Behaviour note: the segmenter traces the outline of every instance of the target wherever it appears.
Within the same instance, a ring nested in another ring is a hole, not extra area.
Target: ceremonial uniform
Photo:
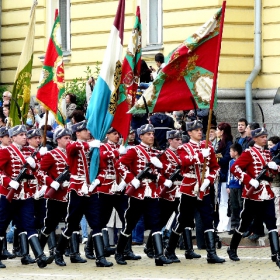
[[[269,232],[269,237],[272,256],[272,260],[276,262],[277,266],[280,267],[279,250],[279,244],[278,233],[276,223],[274,200],[274,194],[271,188],[272,174],[280,171],[280,167],[274,162],[272,162],[269,150],[264,150],[265,141],[263,145],[258,145],[263,138],[266,142],[267,131],[263,128],[259,128],[251,132],[255,141],[255,145],[245,150],[232,166],[230,170],[232,174],[244,184],[242,195],[244,199],[243,208],[240,215],[240,221],[239,226],[234,233],[228,251],[230,259],[235,261],[239,261],[237,254],[237,248],[242,237],[242,233],[246,231],[254,216],[257,216],[259,219],[264,221]],[[255,180],[263,169],[263,168],[268,169],[263,176],[257,180]]]
[[[90,184],[89,179],[89,153],[91,147],[99,147],[101,141],[95,140],[88,142],[83,138],[79,139],[77,135],[78,141],[72,141],[66,146],[66,150],[71,174],[70,179],[70,183],[68,188],[69,196],[66,219],[66,226],[60,237],[56,251],[57,254],[62,255],[63,252],[68,240],[73,232],[78,228],[83,215],[85,215],[88,223],[92,230],[90,238],[93,238],[96,252],[96,266],[111,266],[114,264],[107,262],[104,257],[102,237],[100,228],[99,209],[99,205],[98,196],[95,190],[89,193],[89,188]],[[86,128],[86,121],[83,121],[76,124],[72,125],[72,132],[77,134],[80,133],[85,133],[88,140],[90,136],[89,132]],[[79,241],[78,238],[72,241],[72,251],[78,251],[79,245]]]
[[[210,263],[220,263],[225,261],[216,255],[214,238],[213,219],[213,208],[210,200],[209,189],[209,185],[213,184],[219,170],[219,166],[216,159],[213,147],[205,148],[205,141],[200,141],[202,137],[202,129],[203,127],[201,121],[194,121],[186,124],[187,130],[191,138],[189,142],[179,147],[177,151],[181,161],[181,171],[183,178],[180,188],[180,192],[182,193],[178,210],[179,212],[176,219],[176,224],[171,233],[168,245],[166,249],[165,256],[176,259],[175,250],[177,243],[182,232],[184,232],[184,241],[186,248],[185,256],[187,259],[200,258],[201,256],[194,253],[192,245],[191,229],[193,225],[195,208],[200,212],[205,234],[205,239],[207,246],[207,261]],[[206,158],[206,167],[205,178],[203,182],[201,181],[204,158]]]
[[[24,148],[22,147],[26,142],[26,127],[22,125],[20,126],[15,126],[9,130],[10,137],[15,137],[21,144],[15,142],[6,148],[0,150],[0,166],[1,174],[0,195],[1,193],[0,202],[0,247],[2,247],[3,238],[6,233],[6,230],[11,220],[13,219],[18,228],[19,232],[26,232],[31,246],[37,261],[38,266],[41,268],[52,262],[51,258],[47,259],[40,246],[37,233],[35,227],[34,213],[33,188],[30,188],[26,179],[22,179],[19,183],[15,180],[20,173],[23,166],[26,166],[29,174],[31,165],[33,170],[36,170],[38,167],[33,158],[24,156]],[[6,197],[11,191],[14,192],[11,203],[8,201]]]
[[[162,163],[158,159],[159,151],[151,147],[154,140],[154,129],[152,125],[143,125],[137,131],[138,135],[143,139],[147,137],[150,144],[142,142],[138,145],[129,149],[127,153],[118,160],[115,166],[119,174],[128,185],[127,192],[130,196],[127,209],[125,213],[125,226],[119,237],[115,258],[118,264],[126,264],[123,254],[125,246],[130,236],[133,229],[141,216],[144,215],[144,219],[148,229],[151,228],[154,244],[156,257],[155,261],[157,265],[172,263],[163,256],[162,247],[162,239],[160,231],[159,195],[160,190],[157,186],[158,182],[160,185],[166,181],[156,167],[162,167]],[[148,163],[150,169],[144,174],[142,178],[137,177],[138,174],[144,170]],[[169,186],[171,181],[168,180]],[[133,192],[131,192],[131,188],[133,188]]]

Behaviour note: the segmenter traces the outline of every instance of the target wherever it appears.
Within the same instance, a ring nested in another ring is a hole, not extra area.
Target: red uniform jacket
[[[66,150],[70,168],[69,169],[71,174],[69,187],[67,191],[75,190],[79,196],[83,196],[88,194],[83,192],[82,188],[88,188],[90,184],[89,175],[89,156],[90,148],[87,142],[77,140],[79,141],[72,141],[67,145]]]
[[[68,165],[68,161],[66,153],[66,151],[62,149],[58,148],[56,148],[46,153],[43,157],[41,161],[41,170],[45,172],[46,173],[45,180],[45,184],[47,185],[47,189],[45,193],[48,193],[51,183],[64,171],[66,166]],[[66,202],[67,200],[67,193],[69,182],[68,184],[64,182],[55,193],[51,199],[57,200],[59,201]]]
[[[197,196],[200,187],[198,183],[201,178],[203,167],[204,159],[200,149],[205,148],[205,141],[201,141],[199,144],[191,140],[190,142],[185,144],[181,146],[177,150],[181,160],[182,164],[181,171],[183,176],[183,180],[180,188],[180,192],[193,197]],[[209,145],[210,153],[207,159],[207,165],[205,174],[205,178],[209,179],[211,184],[213,184],[217,176],[218,172],[220,168],[217,162],[213,147]],[[209,186],[206,190],[204,195],[209,194]]]
[[[250,180],[256,178],[264,166],[261,159],[256,151],[261,155],[266,165],[271,159],[269,150],[265,150],[260,147],[256,145],[245,150],[232,166],[230,170],[233,175],[241,181],[244,185],[242,193],[242,198],[247,198],[246,195],[251,186],[249,183]],[[259,201],[270,199],[274,198],[274,194],[271,188],[271,183],[266,181],[262,180],[258,188],[254,191],[252,195],[249,199]],[[271,172],[276,173],[273,171],[267,171],[266,175],[271,177]]]
[[[115,166],[117,171],[128,185],[127,189],[134,188],[130,183],[146,166],[148,160],[139,147],[140,145],[150,157],[154,157],[161,153],[157,150],[149,147],[142,143],[128,150],[126,154],[121,157],[116,163]],[[158,169],[151,164],[151,173],[157,176],[156,182],[149,179],[144,179],[140,180],[141,184],[139,188],[133,192],[133,197],[140,199],[144,199],[145,197],[158,198],[160,191],[160,187],[158,187],[158,184],[163,184],[165,180],[164,176],[162,176]]]
[[[23,147],[20,149],[15,145],[13,144],[5,148],[0,149],[0,168],[1,172],[0,193],[1,194],[6,196],[9,192],[10,188],[9,184],[11,180],[14,180],[19,174],[23,166],[26,162],[26,158],[31,155],[32,152],[30,152],[29,147]],[[20,181],[20,186],[14,194],[14,199],[18,200],[19,199],[26,199],[33,196],[36,190],[36,185],[32,184],[30,186],[28,180],[24,179]],[[27,167],[27,171],[26,173],[30,175],[37,171],[39,167],[37,163],[36,166],[33,170],[28,164]]]
[[[162,176],[163,175],[167,180],[174,173],[177,167],[179,161],[179,165],[181,165],[181,161],[176,149],[169,148],[161,155],[160,159],[163,164]],[[179,188],[180,190],[181,181],[175,180],[177,181],[174,181],[172,186],[161,198],[172,201],[176,200],[175,199],[175,197],[179,197],[180,195]],[[161,189],[164,188],[164,185],[160,185]],[[176,160],[175,158],[177,158],[177,162]]]
[[[119,157],[119,151],[118,153],[119,145],[111,142],[110,142],[107,143],[100,146],[100,162],[99,169],[97,177],[100,181],[100,185],[97,187],[97,191],[101,193],[110,194],[114,194],[118,183],[118,179],[116,174],[115,165],[116,161]]]

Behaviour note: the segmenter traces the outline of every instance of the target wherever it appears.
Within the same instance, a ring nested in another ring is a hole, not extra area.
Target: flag
[[[64,98],[65,90],[64,72],[63,55],[62,47],[61,42],[61,35],[60,18],[58,14],[58,10],[56,10],[55,19],[48,45],[42,70],[37,93],[36,98],[45,108],[53,113],[59,125],[64,125],[64,120],[66,120],[66,106]]]
[[[194,109],[193,99],[197,108],[204,109],[210,107],[212,93],[212,89],[215,73],[218,71],[217,66],[221,41],[221,22],[223,24],[224,8],[220,8],[213,16],[192,35],[189,37],[168,56],[166,65],[161,71],[148,89],[143,94],[146,100],[150,112],[159,112],[179,110],[187,110]],[[146,113],[143,98],[140,98],[133,108],[130,111],[130,113]]]
[[[102,140],[105,138],[107,132],[111,125],[116,109],[118,98],[118,88],[120,84],[121,74],[121,66],[123,47],[124,18],[125,14],[125,0],[119,0],[118,8],[113,25],[111,30],[100,73],[96,83],[88,106],[86,115],[87,123],[87,127],[95,139]],[[91,181],[95,179],[98,171],[99,161],[99,150],[94,147],[91,159],[90,170],[90,177]]]
[[[116,111],[114,117],[113,121],[111,126],[115,128],[123,137],[123,141],[126,142],[129,133],[131,118],[131,114],[126,114],[131,108],[134,104],[137,90],[138,86],[138,82],[140,78],[141,62],[141,27],[140,8],[141,7],[137,6],[135,23],[132,32],[131,36],[123,63],[122,68],[121,84],[119,88],[119,98]]]
[[[35,14],[36,9],[37,1],[34,1],[31,11],[30,20],[27,35],[24,43],[22,52],[20,57],[15,77],[15,80],[12,92],[12,98],[10,106],[9,121],[11,126],[15,126],[26,122],[30,102],[31,90],[31,80],[32,72],[33,56],[33,52],[35,32],[35,25],[36,21]]]

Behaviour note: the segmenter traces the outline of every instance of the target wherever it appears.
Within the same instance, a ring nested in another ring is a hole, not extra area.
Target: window
[[[61,28],[62,38],[62,49],[64,53],[65,54],[69,53],[71,48],[70,41],[70,0],[51,0],[47,3],[49,3],[48,11],[49,11],[48,17],[49,27],[48,25],[49,30],[49,34],[50,34],[53,26],[55,11],[57,8],[59,11]]]
[[[162,0],[141,0],[141,11],[142,33],[142,42],[143,54],[153,52],[157,52],[162,50],[162,17],[163,13],[162,6]]]

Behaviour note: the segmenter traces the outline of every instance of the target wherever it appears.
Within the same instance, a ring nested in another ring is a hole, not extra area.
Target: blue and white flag
[[[86,118],[88,120],[87,127],[95,139],[102,140],[105,138],[107,132],[111,125],[116,109],[118,98],[118,89],[121,77],[121,65],[123,50],[124,16],[125,18],[125,0],[119,0],[118,8],[111,31],[99,77],[98,78],[95,86],[87,109]],[[92,155],[90,167],[90,177],[91,183],[96,177],[98,172],[99,162],[99,149],[94,148]]]

